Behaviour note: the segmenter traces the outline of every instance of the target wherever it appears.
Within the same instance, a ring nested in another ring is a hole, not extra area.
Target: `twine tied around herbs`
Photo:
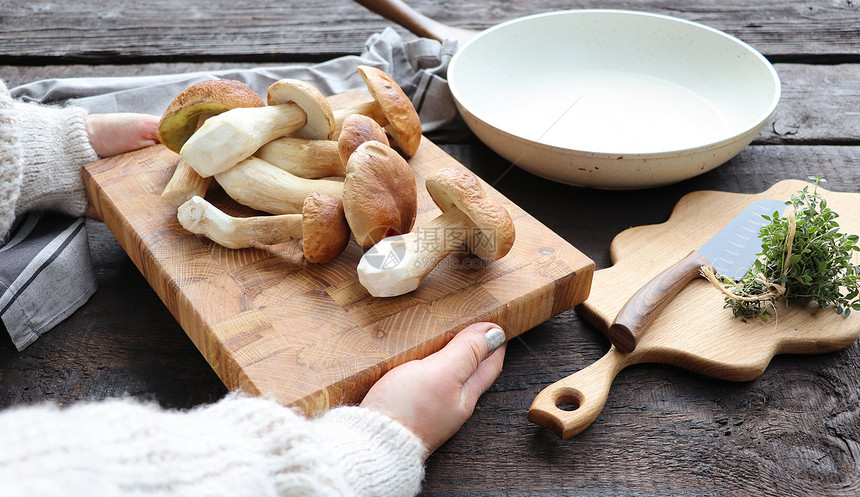
[[[755,276],[755,281],[763,285],[768,290],[764,293],[756,295],[739,295],[733,292],[722,282],[716,276],[711,266],[701,266],[701,273],[722,293],[729,298],[737,301],[750,302],[775,299],[785,294],[786,289],[785,285],[769,281],[760,273]],[[788,231],[786,235],[786,257],[783,264],[781,277],[785,276],[788,272],[796,230],[796,217],[793,208],[787,213]]]

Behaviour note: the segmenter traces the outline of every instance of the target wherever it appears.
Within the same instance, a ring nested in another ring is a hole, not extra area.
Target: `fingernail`
[[[499,328],[492,328],[486,332],[485,335],[488,347],[488,354],[492,353],[502,345],[505,341],[506,337],[504,331]]]

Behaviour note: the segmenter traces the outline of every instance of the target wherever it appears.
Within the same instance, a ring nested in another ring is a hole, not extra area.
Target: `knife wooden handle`
[[[638,290],[622,308],[619,312],[615,320],[609,328],[607,335],[612,344],[621,352],[628,353],[633,351],[640,338],[649,325],[664,307],[691,281],[701,275],[701,267],[712,265],[695,249],[690,254],[655,277]]]
[[[636,361],[635,355],[623,354],[613,348],[602,358],[585,368],[544,388],[535,398],[529,410],[528,419],[532,422],[549,429],[564,440],[578,434],[588,427],[598,416],[606,403],[613,380],[625,366]]]

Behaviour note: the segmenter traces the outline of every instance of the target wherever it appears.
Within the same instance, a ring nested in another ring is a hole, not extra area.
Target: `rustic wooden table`
[[[504,370],[464,428],[428,460],[425,495],[857,495],[860,491],[860,347],[856,343],[843,351],[817,356],[777,356],[760,379],[743,383],[718,381],[669,366],[641,365],[624,370],[616,379],[605,408],[592,427],[566,442],[525,419],[532,400],[543,387],[592,363],[606,352],[609,342],[571,309],[511,341]],[[855,1],[810,0],[806,2],[734,0],[564,2],[559,0],[436,2],[417,0],[410,3],[418,10],[440,21],[468,28],[484,28],[505,20],[543,11],[590,7],[644,10],[702,22],[746,40],[773,62],[782,80],[783,99],[773,119],[751,146],[717,170],[669,187],[629,192],[595,191],[551,183],[514,168],[477,141],[461,123],[428,137],[594,260],[599,270],[610,265],[608,246],[615,235],[627,227],[666,221],[674,204],[686,193],[703,189],[750,193],[763,191],[778,180],[822,174],[829,190],[857,192],[860,176],[860,7]],[[348,0],[226,2],[219,0],[108,2],[6,0],[0,6],[0,75],[10,86],[50,77],[173,73],[201,69],[319,61],[360,52],[368,36],[392,24]],[[103,224],[88,225],[100,289],[83,308],[21,354],[5,339],[0,344],[0,408],[48,400],[62,403],[127,394],[179,409],[217,400],[227,391]]]

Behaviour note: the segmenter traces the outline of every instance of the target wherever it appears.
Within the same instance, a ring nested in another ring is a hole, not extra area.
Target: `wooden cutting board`
[[[725,380],[748,381],[761,376],[774,355],[783,353],[806,354],[830,352],[850,345],[860,336],[860,317],[856,313],[846,318],[829,309],[795,306],[778,308],[777,317],[764,322],[758,320],[740,321],[725,307],[722,294],[704,279],[697,279],[680,292],[653,321],[634,351],[625,355],[612,346],[606,355],[591,365],[545,388],[535,399],[529,413],[529,419],[550,429],[565,439],[580,433],[597,418],[607,399],[613,378],[625,367],[641,363],[663,363],[682,367],[694,372]],[[666,223],[626,229],[613,240],[610,249],[613,266],[595,273],[590,297],[576,311],[605,333],[621,308],[639,288],[662,270],[700,246],[752,202],[762,198],[786,200],[808,183],[788,179],[778,183],[765,192],[753,195],[706,191],[690,193],[679,201]],[[838,213],[842,232],[860,234],[860,194],[832,192],[819,188],[829,207]],[[855,253],[854,264],[860,259]]]
[[[372,298],[358,281],[355,269],[363,251],[353,239],[344,254],[331,262],[317,266],[303,260],[299,243],[239,250],[226,249],[185,231],[176,220],[175,209],[161,201],[160,194],[170,177],[180,156],[160,145],[87,165],[83,172],[90,200],[113,234],[206,359],[230,390],[242,389],[255,394],[267,394],[310,413],[338,404],[358,402],[381,375],[396,365],[436,352],[458,331],[472,322],[491,321],[500,324],[510,338],[587,299],[595,264],[567,242],[485,183],[484,187],[510,211],[516,227],[517,240],[508,256],[490,264],[462,253],[450,256],[432,272],[417,291],[396,298]],[[411,162],[419,190],[419,212],[415,226],[424,225],[440,213],[424,187],[424,178],[437,169],[459,164],[425,138]],[[370,99],[363,90],[331,98],[335,108]],[[215,192],[213,203],[223,203],[226,197]]]

